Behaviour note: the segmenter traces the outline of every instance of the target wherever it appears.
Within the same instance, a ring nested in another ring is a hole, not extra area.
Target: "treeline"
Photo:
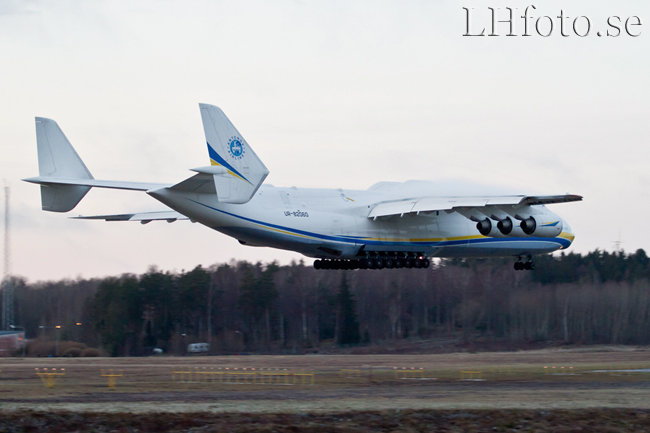
[[[319,271],[301,262],[283,266],[241,261],[204,268],[199,266],[189,272],[171,273],[152,268],[144,274],[85,280],[31,283],[15,278],[16,324],[26,328],[28,338],[43,337],[77,341],[103,350],[113,356],[146,355],[156,347],[167,353],[184,354],[189,343],[208,342],[214,354],[243,353],[299,353],[321,349],[325,346],[388,345],[397,340],[416,340],[455,341],[461,344],[483,343],[514,348],[533,342],[558,342],[585,344],[650,344],[650,260],[642,249],[632,253],[595,251],[585,255],[565,254],[536,258],[536,271],[514,271],[512,259],[440,260],[427,270],[408,269],[373,271]]]

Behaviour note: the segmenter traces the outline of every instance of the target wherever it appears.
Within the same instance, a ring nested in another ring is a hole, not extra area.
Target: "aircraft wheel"
[[[367,269],[376,269],[376,264],[374,259],[370,258],[369,258],[367,259],[366,259],[368,266],[367,264]]]
[[[524,263],[519,262],[516,262],[514,265],[514,269],[518,271],[524,269],[522,268],[523,264]]]
[[[318,270],[322,269],[321,264],[321,260],[315,260],[313,264],[314,268]]]
[[[422,260],[418,259],[415,259],[413,265],[416,269],[418,269],[422,268],[423,265]]]
[[[383,269],[385,265],[384,260],[383,260],[380,258],[379,258],[375,260],[376,265],[376,269]]]
[[[404,267],[409,269],[413,267],[413,259],[410,258],[406,258],[404,261]]]
[[[388,269],[392,269],[394,267],[394,263],[392,259],[388,258],[389,259],[385,259],[385,267]]]
[[[425,268],[429,268],[430,264],[430,260],[426,258],[425,257],[422,261],[422,267]]]
[[[403,260],[398,258],[398,259],[395,260],[394,267],[398,269],[404,267],[404,262]]]
[[[524,265],[524,269],[527,270],[532,270],[532,262],[526,262]]]

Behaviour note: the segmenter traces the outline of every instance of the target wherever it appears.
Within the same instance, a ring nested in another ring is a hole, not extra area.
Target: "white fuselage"
[[[371,206],[388,198],[388,194],[381,190],[305,189],[293,187],[287,188],[262,185],[250,201],[243,204],[220,203],[215,194],[198,194],[175,191],[165,188],[147,192],[153,197],[192,220],[239,240],[243,245],[271,247],[299,252],[309,257],[330,258],[351,258],[367,252],[403,252],[420,253],[430,257],[506,257],[544,254],[569,247],[574,237],[568,224],[544,206],[532,206],[537,213],[562,222],[563,231],[554,237],[514,236],[502,237],[487,237],[479,233],[474,222],[456,212],[437,211],[417,214],[411,213],[373,219],[368,217]]]
[[[427,268],[430,264],[428,257],[518,257],[515,270],[533,270],[532,256],[568,248],[575,238],[568,224],[544,205],[582,201],[580,195],[494,195],[491,187],[487,195],[482,186],[465,189],[462,181],[437,183],[429,181],[379,182],[365,190],[278,188],[263,183],[269,174],[268,169],[220,108],[209,104],[199,104],[205,135],[210,165],[193,168],[191,177],[174,184],[102,180],[94,178],[56,122],[51,119],[36,117],[36,124],[39,176],[23,179],[41,186],[41,208],[51,212],[70,212],[92,187],[143,191],[170,207],[174,211],[128,213],[75,217],[81,219],[149,222],[155,220],[175,221],[179,219],[190,219],[239,240],[244,245],[269,247],[294,251],[319,259],[314,262],[315,269],[340,269]],[[527,262],[520,261],[526,255]]]

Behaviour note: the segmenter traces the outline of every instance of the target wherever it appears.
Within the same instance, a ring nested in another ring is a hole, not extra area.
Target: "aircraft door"
[[[287,209],[291,207],[291,204],[289,192],[285,189],[279,189],[278,192],[283,203],[285,208]]]

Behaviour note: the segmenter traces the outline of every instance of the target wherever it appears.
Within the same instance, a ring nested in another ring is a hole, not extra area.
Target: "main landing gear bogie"
[[[314,262],[314,268],[320,270],[352,270],[359,269],[359,260],[323,260],[319,259]]]
[[[314,269],[339,270],[345,270],[366,269],[373,270],[406,268],[425,269],[430,267],[430,260],[422,255],[415,257],[383,257],[379,256],[371,257],[367,257],[359,259],[335,259],[331,260],[325,259],[318,259],[314,261]]]
[[[359,260],[360,264],[360,269],[394,269],[405,268],[409,269],[413,268],[418,269],[427,269],[430,265],[430,260],[422,255],[415,257],[398,257],[390,258],[392,257],[384,258],[380,257],[376,258],[370,257]]]
[[[514,269],[518,271],[523,270],[533,270],[535,269],[535,265],[532,261],[532,257],[529,256],[527,261],[526,262],[522,262],[520,256],[518,260],[514,265]]]

